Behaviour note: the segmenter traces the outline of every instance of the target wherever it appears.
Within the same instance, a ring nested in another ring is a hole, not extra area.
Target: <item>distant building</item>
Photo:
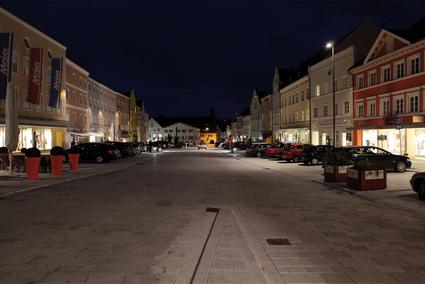
[[[149,116],[145,109],[144,101],[141,100],[137,102],[138,108],[138,141],[146,143],[148,139],[149,125]]]
[[[147,142],[166,141],[168,141],[167,134],[168,134],[168,130],[166,135],[164,129],[154,118],[150,118],[149,121],[149,126],[147,138]]]
[[[116,111],[115,118],[116,124],[115,122],[116,127],[115,132],[115,140],[118,141],[126,141],[128,140],[129,130],[129,98],[126,96],[118,92],[116,92]]]
[[[103,123],[101,115],[101,84],[89,77],[88,102],[89,107],[88,110],[88,117],[89,139],[90,142],[100,142],[104,141],[104,134],[102,131],[102,127]]]
[[[250,108],[251,118],[250,116],[251,122],[251,137],[253,141],[262,141],[266,138],[263,136],[264,128],[263,130],[264,125],[268,125],[268,122],[263,123],[263,118],[265,118],[268,107],[261,107],[261,100],[267,96],[271,97],[270,93],[266,91],[261,91],[256,88],[253,91]],[[268,98],[264,103],[268,103]]]
[[[166,136],[165,140],[170,142],[175,144],[175,142],[188,144],[188,146],[196,146],[200,142],[201,136],[201,132],[199,128],[180,122],[178,122],[164,127],[164,132]]]

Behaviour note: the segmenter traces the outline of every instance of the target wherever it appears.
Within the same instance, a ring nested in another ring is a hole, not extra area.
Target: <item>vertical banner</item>
[[[11,70],[13,50],[13,33],[0,33],[0,100],[5,100],[6,96],[8,84],[11,79]]]
[[[62,62],[63,62],[61,58],[53,58],[51,64],[51,81],[49,101],[48,105],[51,107],[57,108],[59,106],[60,94],[62,86]]]
[[[28,92],[27,101],[37,105],[39,103],[41,88],[42,76],[43,48],[31,48],[30,69],[30,77],[29,88]]]

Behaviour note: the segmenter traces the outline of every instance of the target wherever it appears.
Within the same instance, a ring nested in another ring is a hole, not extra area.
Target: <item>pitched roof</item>
[[[272,93],[270,90],[261,90],[257,88],[254,88],[255,91],[259,99],[261,99]]]

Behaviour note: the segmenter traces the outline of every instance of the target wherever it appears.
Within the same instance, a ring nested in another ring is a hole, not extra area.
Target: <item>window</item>
[[[396,101],[395,110],[396,114],[402,114],[404,109],[404,102],[403,98],[400,98],[396,99]]]
[[[298,103],[298,98],[299,100],[298,94],[295,95],[296,103]]]
[[[390,114],[390,102],[389,100],[385,100],[384,102],[383,100],[382,107],[382,111],[383,109],[382,114],[384,116],[386,116]]]
[[[376,85],[376,71],[370,71],[369,74],[369,81],[368,79],[369,83],[368,81],[369,84],[367,85],[371,86]]]
[[[323,85],[323,92],[324,94],[328,94],[329,91],[328,84],[326,81]]]
[[[313,110],[313,117],[316,118],[318,117],[318,110],[316,106]]]
[[[387,82],[391,80],[391,70],[390,66],[386,66],[382,67],[382,80],[383,82]]]
[[[80,124],[83,124],[84,123],[84,119],[83,114],[80,114]]]
[[[25,76],[29,76],[30,72],[30,58],[26,56],[24,56],[23,59],[23,72]]]
[[[415,112],[419,112],[419,96],[411,96],[409,99],[409,104],[410,104],[409,108],[411,113]]]
[[[376,104],[375,102],[371,102],[370,104],[369,102],[369,117],[375,117],[376,113]]]
[[[316,96],[320,96],[320,85],[316,85]]]
[[[305,117],[303,109],[301,112],[301,121],[305,121]]]
[[[364,76],[362,75],[358,75],[357,78],[357,88],[359,89],[364,88]]]
[[[338,115],[338,104],[335,104],[334,108],[335,114],[336,115]]]
[[[301,101],[304,101],[304,91],[302,91],[301,94]]]
[[[18,69],[18,61],[19,61],[18,57],[18,53],[14,52],[13,51],[12,60],[12,72],[16,74],[18,74],[19,70]]]
[[[299,118],[299,114],[297,111],[295,114],[295,122],[298,122]]]
[[[357,117],[363,117],[364,115],[364,106],[362,102],[360,102],[359,104],[358,102],[358,107],[357,111],[358,109],[357,113]]]
[[[323,107],[323,115],[326,116],[328,115],[328,107],[329,106],[325,105]]]
[[[415,57],[410,59],[410,73],[411,75],[416,74],[420,72],[420,65],[419,65],[420,63],[419,56],[417,56]]]
[[[396,79],[398,79],[404,77],[405,72],[404,69],[405,65],[404,62],[399,62],[397,63],[396,64]]]
[[[350,102],[346,101],[344,103],[344,112],[345,114],[349,114],[350,110],[349,103]]]
[[[348,77],[347,76],[343,76],[342,79],[342,88],[344,89],[349,87],[348,81]]]

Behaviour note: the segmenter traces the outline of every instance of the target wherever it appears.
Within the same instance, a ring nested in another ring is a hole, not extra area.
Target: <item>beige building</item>
[[[263,118],[268,119],[269,116],[271,121],[271,115],[272,111],[271,106],[271,94],[266,91],[261,91],[255,88],[253,92],[250,106],[251,132],[251,141],[263,141],[266,137],[263,136],[264,131],[268,130],[263,127],[270,125],[271,129],[271,122],[267,121],[263,124]],[[262,106],[262,102],[269,104],[270,102],[270,109],[268,112],[266,107]],[[263,100],[267,95],[270,99]]]
[[[18,150],[22,148],[29,148],[35,145],[42,150],[50,149],[54,146],[64,146],[64,136],[67,127],[66,116],[66,102],[64,86],[64,81],[65,71],[63,67],[66,53],[66,47],[0,7],[0,32],[14,32],[14,39],[12,63],[12,75],[11,84],[13,93],[18,99],[19,139],[18,146]],[[42,55],[41,66],[40,94],[37,105],[27,101],[30,80],[31,68],[31,50],[34,48],[42,48],[40,54]],[[58,58],[62,59],[62,84],[59,98],[60,102],[57,108],[48,106],[51,87],[51,63],[53,58]],[[0,103],[0,146],[4,145],[5,141],[1,141],[5,131],[5,108],[4,103]]]
[[[281,98],[281,128],[279,131],[279,140],[283,142],[292,143],[310,143],[309,135],[310,137],[309,128],[310,115],[309,108],[309,76],[305,76],[297,80],[296,80],[280,90]]]

